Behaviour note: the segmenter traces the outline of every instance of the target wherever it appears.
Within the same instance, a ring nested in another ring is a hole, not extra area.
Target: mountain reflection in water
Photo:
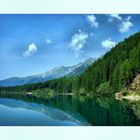
[[[78,99],[68,96],[63,96],[61,95],[51,99],[47,100],[43,100],[35,98],[28,96],[21,97],[16,95],[17,96],[6,97],[8,98],[1,97],[0,100],[0,125],[43,125],[52,126],[50,125],[58,126],[81,125],[86,126],[84,125],[103,126],[127,126],[140,125],[140,117],[138,117],[139,111],[136,111],[138,107],[137,108],[138,105],[127,103],[129,102],[123,101],[117,101],[113,98],[108,98],[104,97],[100,98],[98,97],[91,99],[90,99],[86,97],[79,97]],[[9,98],[13,98],[14,99],[9,99]]]

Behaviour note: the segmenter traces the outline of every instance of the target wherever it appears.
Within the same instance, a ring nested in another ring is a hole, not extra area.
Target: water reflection
[[[122,126],[133,125],[140,125],[140,121],[134,112],[131,105],[128,102],[124,101],[117,101],[113,98],[106,98],[104,97],[100,98],[96,98],[90,99],[85,97],[81,97],[78,99],[74,99],[76,98],[71,99],[70,97],[64,97],[58,96],[57,98],[52,100],[50,103],[51,106],[58,107],[62,109],[62,110],[69,111],[77,113],[78,111],[89,123],[90,124],[96,126],[119,126],[124,125]]]
[[[85,122],[87,121],[83,122],[74,118],[72,115],[59,109],[47,106],[43,104],[41,104],[33,103],[15,99],[12,99],[0,98],[0,125],[36,125],[59,126],[63,125],[63,126],[67,125],[65,126],[85,125],[89,125]]]
[[[56,96],[55,98],[47,100],[40,99],[34,98],[28,95],[29,96],[23,96],[15,95],[14,98],[22,100],[26,103],[28,102],[28,108],[26,105],[26,108],[37,111],[52,117],[55,120],[69,120],[75,124],[69,123],[61,124],[56,122],[55,125],[84,125],[105,126],[122,126],[140,125],[140,117],[138,117],[139,111],[135,110],[140,110],[139,105],[131,104],[125,101],[117,101],[113,98],[108,98],[104,97],[100,98],[95,97],[97,98],[90,99],[86,97],[73,98],[70,96]],[[13,98],[13,95],[11,96],[7,96],[7,98]],[[36,103],[35,105],[31,105],[31,103]],[[9,104],[10,103],[6,104],[9,105]],[[17,106],[19,106],[18,103]]]

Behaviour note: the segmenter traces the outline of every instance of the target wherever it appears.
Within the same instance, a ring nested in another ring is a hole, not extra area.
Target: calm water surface
[[[139,108],[140,103],[138,104],[132,104],[125,101],[116,101],[115,99],[111,98],[98,98],[90,99],[85,97],[81,97],[78,99],[73,98],[69,96],[58,96],[53,99],[45,100],[38,99],[28,96],[21,97],[16,95],[17,96],[14,96],[0,97],[0,125],[12,125],[16,126],[20,125],[27,126],[75,126],[83,125],[104,126],[119,126],[124,125],[122,126],[140,125],[140,106]]]

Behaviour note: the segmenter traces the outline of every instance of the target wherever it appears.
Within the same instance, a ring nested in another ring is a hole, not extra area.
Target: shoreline
[[[134,95],[134,93],[130,93],[127,95],[123,95],[123,93],[121,91],[120,93],[116,93],[115,95],[115,99],[118,100],[123,100],[136,101],[140,101],[140,95],[135,93]]]

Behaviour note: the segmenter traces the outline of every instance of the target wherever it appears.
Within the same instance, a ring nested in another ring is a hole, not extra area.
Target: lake
[[[39,99],[29,96],[30,95],[25,96],[21,96],[17,95],[13,96],[9,95],[11,96],[1,96],[0,99],[0,125],[3,126],[90,126],[88,125],[97,126],[131,126],[140,125],[140,109],[139,104],[129,103],[126,101],[117,101],[113,98],[102,97],[102,98],[97,97],[92,99],[87,98],[82,96],[77,99],[70,96],[57,96],[54,98],[47,100]]]

